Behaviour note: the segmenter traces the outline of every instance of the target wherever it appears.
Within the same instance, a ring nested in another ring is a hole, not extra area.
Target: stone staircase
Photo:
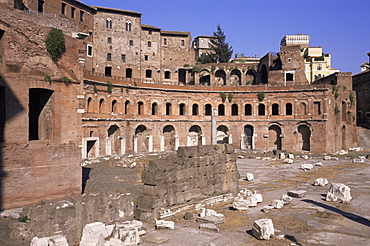
[[[359,137],[359,141],[360,147],[361,147],[365,150],[370,150],[370,129],[369,129],[362,127],[358,126],[357,129],[358,129]]]

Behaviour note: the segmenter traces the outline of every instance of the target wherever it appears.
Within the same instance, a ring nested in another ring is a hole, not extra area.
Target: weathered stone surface
[[[261,210],[262,211],[266,213],[267,213],[274,209],[274,207],[269,205],[264,206]]]
[[[332,183],[330,186],[327,194],[326,201],[335,201],[339,199],[340,200],[344,203],[349,203],[352,198],[350,192],[350,188],[347,186],[343,184],[337,183]]]
[[[203,230],[213,231],[219,233],[219,229],[215,224],[209,223],[203,223],[199,225],[199,228]]]
[[[287,192],[288,196],[299,198],[301,198],[305,196],[306,192],[305,190],[292,190]]]
[[[269,240],[272,235],[273,237],[274,233],[274,227],[271,219],[266,218],[264,219],[260,219],[255,221],[252,228],[252,232],[254,236],[258,239]]]
[[[281,200],[283,200],[284,204],[285,205],[289,204],[292,200],[292,197],[288,196],[287,194],[283,194],[281,197]]]
[[[328,184],[328,180],[324,178],[319,178],[315,180],[313,185],[316,186],[321,186],[323,187],[327,185]]]
[[[305,172],[307,170],[311,170],[313,167],[313,165],[311,164],[301,164],[300,168],[301,166],[301,170],[302,168]]]
[[[279,209],[283,207],[284,203],[284,202],[285,201],[276,199],[272,201],[271,206],[273,206],[275,209]]]
[[[217,224],[224,223],[225,219],[224,215],[220,214],[218,214],[216,215],[207,216],[201,217],[197,217],[196,220],[197,222],[206,223],[210,223]]]

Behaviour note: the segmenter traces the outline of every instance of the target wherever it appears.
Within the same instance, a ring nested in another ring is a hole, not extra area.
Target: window
[[[87,55],[88,57],[92,57],[93,55],[93,49],[92,45],[88,44],[87,45]]]
[[[152,113],[150,114],[154,115],[157,115],[158,113],[158,105],[155,101],[153,104],[152,102]]]
[[[126,62],[126,55],[124,54],[121,55],[121,60],[122,62]]]
[[[314,102],[314,112],[316,115],[320,115],[321,113],[321,107],[320,102]]]
[[[104,99],[102,99],[104,98],[100,99],[99,103],[99,107],[98,111],[99,113],[103,113],[104,111]]]
[[[359,100],[362,96],[362,90],[359,90],[358,93],[357,97],[358,97]]]
[[[131,31],[132,27],[132,25],[130,21],[126,21],[126,31]]]
[[[112,103],[111,108],[111,112],[115,114],[119,113],[118,112],[118,105],[117,100],[113,100]]]
[[[152,78],[152,70],[146,70],[146,78]]]
[[[205,107],[205,115],[209,115],[207,116],[212,115],[212,105],[210,104],[206,104]]]
[[[111,61],[112,60],[111,55],[111,53],[107,53],[107,61]]]
[[[71,18],[75,18],[75,10],[77,10],[73,7],[71,7]]]
[[[170,71],[165,71],[165,79],[170,79],[171,78],[170,74],[171,75]]]
[[[66,14],[66,3],[62,3],[61,6],[61,14],[64,15]]]
[[[163,40],[163,44],[166,45],[167,45],[167,38],[164,38]]]
[[[184,115],[185,113],[185,104],[183,103],[182,102],[179,106],[179,115]]]
[[[272,115],[279,115],[279,105],[275,103],[275,104],[272,105]]]
[[[287,103],[286,106],[286,115],[292,115],[292,104],[291,103]]]
[[[193,104],[192,107],[192,115],[198,115],[199,113],[199,108],[198,104]]]
[[[126,71],[126,78],[132,78],[132,69],[131,68],[127,68]]]
[[[151,41],[148,41],[148,47],[151,47],[152,45]]]
[[[171,115],[172,113],[172,104],[170,103],[166,103],[166,115]]]
[[[218,115],[223,116],[225,115],[225,106],[222,104],[221,103],[218,107]]]
[[[132,46],[133,46],[133,40],[129,40],[129,45]]]
[[[317,70],[322,70],[322,64],[318,64],[317,66]]]
[[[259,104],[258,107],[258,115],[262,116],[265,115],[265,105],[263,104]]]
[[[144,103],[140,101],[138,103],[138,115],[144,114],[143,113],[143,111]]]
[[[105,67],[105,76],[107,77],[111,77],[112,75],[112,67]]]
[[[38,12],[43,13],[44,12],[43,9],[44,5],[44,1],[42,0],[38,0]]]
[[[252,108],[251,104],[246,104],[245,107],[245,115],[252,115]]]
[[[148,30],[148,34],[151,35],[152,35],[152,30]]]
[[[106,21],[106,28],[112,28],[112,19],[111,18],[107,18]]]
[[[181,46],[185,46],[185,41],[183,40],[181,40]]]
[[[127,100],[125,103],[125,108],[124,113],[127,114],[129,113],[129,107],[130,101]]]
[[[149,59],[148,55],[144,55],[144,60],[146,61],[150,60]]]
[[[232,113],[232,116],[237,116],[238,114],[238,105],[237,104],[233,104],[231,109]]]
[[[285,81],[294,81],[294,73],[290,72],[285,72]]]
[[[107,43],[112,43],[112,38],[110,37],[107,38]]]
[[[83,22],[84,20],[84,11],[80,11],[80,21]]]

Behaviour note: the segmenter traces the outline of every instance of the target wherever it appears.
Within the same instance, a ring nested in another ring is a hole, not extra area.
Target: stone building
[[[285,150],[291,152],[332,152],[358,146],[355,108],[355,95],[348,83],[349,75],[339,73],[333,76],[334,83],[319,80],[311,84],[306,75],[306,64],[302,45],[283,45],[278,53],[269,53],[260,59],[247,59],[243,62],[195,65],[197,54],[207,47],[198,45],[203,36],[199,36],[194,43],[189,32],[177,31],[166,31],[154,26],[141,23],[141,14],[133,11],[88,6],[78,1],[68,0],[64,1],[0,0],[0,142],[1,146],[0,159],[1,209],[33,204],[43,199],[62,199],[81,194],[81,159],[139,153],[150,153],[176,150],[181,147],[211,144],[211,116],[213,109],[217,110],[217,143],[232,143],[236,149]],[[53,62],[46,51],[45,40],[51,27],[59,28],[63,31],[66,41],[66,52],[58,63]]]
[[[364,126],[366,127],[370,127],[370,52],[366,54],[369,56],[369,62],[363,63],[361,66],[361,72],[357,74],[353,75],[353,89],[356,91],[357,95],[357,121],[358,125]]]

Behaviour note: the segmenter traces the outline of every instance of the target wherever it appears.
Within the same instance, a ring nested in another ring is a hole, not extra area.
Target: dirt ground
[[[175,221],[175,230],[154,230],[154,224],[144,222],[145,235],[141,236],[141,246],[157,245],[178,246],[215,246],[258,245],[370,245],[370,159],[363,163],[351,163],[352,156],[340,156],[338,161],[326,161],[320,156],[312,157],[307,160],[301,159],[295,159],[293,164],[285,164],[280,160],[271,161],[244,158],[236,160],[240,176],[240,189],[245,188],[262,194],[263,202],[245,211],[237,211],[232,209],[232,204],[220,204],[210,208],[225,215],[225,223],[216,225],[220,228],[219,233],[199,229],[199,221],[183,219],[184,213],[165,219]],[[119,160],[98,163],[86,167],[89,176],[86,187],[86,192],[101,192],[109,186],[117,191],[131,192],[135,196],[141,195],[141,184],[140,175],[147,160],[143,158],[136,160],[135,167],[129,168],[132,163]],[[275,236],[284,235],[283,239],[272,237],[269,241],[255,239],[251,231],[254,221],[263,218],[272,218],[275,230]],[[340,202],[326,202],[325,197],[328,190],[330,183],[342,183],[350,187],[353,199],[348,205]],[[271,204],[272,200],[278,199],[289,190],[303,190],[308,191],[303,198],[293,198],[292,202],[280,209],[275,209],[268,213],[262,212],[262,207]],[[325,178],[329,180],[329,185],[322,187],[312,185],[316,178]],[[314,168],[304,172],[299,166],[304,163],[313,164]],[[253,173],[255,178],[252,182],[245,179],[247,173]],[[315,162],[322,162],[323,166],[315,166]],[[365,155],[368,153],[357,153],[353,155]],[[198,211],[192,211],[195,215]]]

